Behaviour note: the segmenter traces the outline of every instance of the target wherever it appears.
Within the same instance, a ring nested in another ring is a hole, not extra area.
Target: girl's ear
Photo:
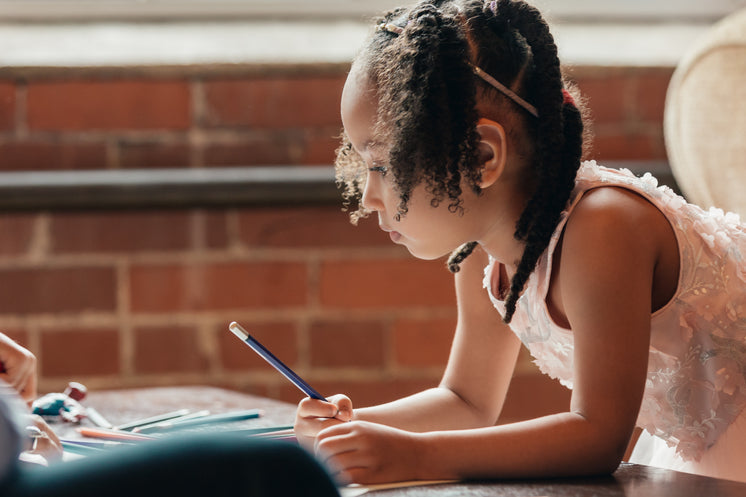
[[[505,166],[507,154],[507,143],[505,131],[502,125],[494,121],[482,117],[477,123],[477,131],[480,136],[480,140],[478,145],[479,153],[479,162],[481,166],[481,179],[478,186],[483,189],[489,187],[499,178],[503,171]]]

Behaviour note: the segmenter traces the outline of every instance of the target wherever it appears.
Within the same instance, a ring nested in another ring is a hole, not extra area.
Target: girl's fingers
[[[345,396],[340,396],[337,398],[335,398],[334,402],[337,407],[337,412],[334,417],[339,420],[344,422],[351,421],[353,417],[353,409],[351,400]]]
[[[35,442],[31,452],[42,455],[46,460],[51,461],[61,459],[63,450],[61,443],[57,436],[40,416],[36,415],[28,415],[29,426],[34,426],[40,430],[43,435],[35,439]]]
[[[339,409],[334,403],[308,398],[305,398],[299,403],[298,414],[300,417],[309,418],[334,418]]]
[[[16,389],[20,392],[29,391],[28,394],[35,394],[34,382],[35,372],[35,363],[27,360],[23,365],[22,369],[19,372],[17,379],[17,384]]]
[[[2,337],[6,339],[0,341],[0,347],[2,347],[2,356],[0,359],[4,370],[0,377],[18,392],[26,391],[24,397],[27,401],[31,397],[36,395],[35,385],[36,363],[36,358],[32,353],[12,342],[8,341],[7,337]]]

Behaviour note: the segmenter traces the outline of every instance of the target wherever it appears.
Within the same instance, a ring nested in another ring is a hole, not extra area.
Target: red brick
[[[407,259],[388,259],[341,261],[327,261],[322,264],[320,278],[320,302],[326,307],[363,308],[423,306],[455,306],[455,295],[452,275],[446,269],[443,261],[425,261],[409,258]]]
[[[666,96],[672,73],[671,69],[666,68],[641,74],[636,78],[636,89],[635,93],[636,109],[638,117],[644,121],[651,121],[657,123],[662,123],[664,113]]]
[[[333,133],[329,133],[318,136],[309,137],[307,138],[301,162],[304,164],[312,164],[329,165],[334,163],[336,155],[336,149],[340,146],[339,131]]]
[[[29,349],[29,338],[27,330],[12,328],[5,328],[0,330],[0,332],[23,347]]]
[[[238,126],[276,128],[285,128],[330,125],[342,125],[339,110],[341,93],[345,78],[341,75],[332,77],[312,77],[217,80],[205,82],[205,89],[207,109],[206,124],[213,127],[234,127]]]
[[[532,374],[521,374],[513,377],[500,418],[498,423],[506,423],[529,419],[569,410],[571,392],[557,381],[537,371]]]
[[[189,166],[191,151],[189,145],[185,143],[130,143],[126,142],[119,145],[119,167],[124,168],[180,168]]]
[[[438,320],[399,320],[394,325],[393,334],[396,363],[401,366],[418,367],[445,366],[448,358],[456,324],[456,319],[440,319]]]
[[[258,165],[283,165],[294,164],[298,162],[299,153],[303,146],[302,141],[298,137],[276,136],[270,137],[248,137],[240,143],[227,144],[223,143],[217,144],[211,144],[205,147],[203,154],[203,160],[206,166],[235,166]]]
[[[19,142],[9,142],[0,144],[0,170],[15,171],[61,170],[80,170],[101,169],[106,167],[106,151],[104,143],[51,143],[31,140]]]
[[[180,326],[170,326],[168,327],[139,327],[134,329],[135,345],[135,372],[146,374],[183,372],[188,373],[207,371],[208,362],[204,352],[201,348],[198,332],[194,327]]]
[[[295,324],[287,322],[247,322],[242,324],[251,335],[255,337],[277,357],[290,367],[294,368],[297,364],[298,358],[297,330]],[[220,327],[217,332],[222,367],[229,371],[246,370],[253,370],[270,371],[271,367],[265,361],[249,348],[241,343],[233,334],[227,332],[227,322],[225,327]]]
[[[318,392],[325,396],[329,396],[340,393],[348,395],[351,399],[355,408],[380,404],[404,397],[429,388],[436,387],[440,380],[440,376],[429,378],[409,379],[393,378],[385,378],[361,380],[351,380],[340,379],[336,381],[323,381],[309,379],[312,377],[303,376]],[[284,401],[296,404],[305,396],[301,391],[289,384],[283,386],[277,398]]]
[[[191,246],[190,221],[190,213],[183,211],[139,211],[129,212],[62,213],[53,216],[50,229],[52,250],[59,253],[114,252],[127,252],[153,250],[182,250]]]
[[[116,308],[116,277],[113,268],[80,266],[67,268],[48,268],[10,269],[0,270],[0,279],[3,283],[0,287],[0,314],[11,314],[99,311],[113,312]]]
[[[217,387],[240,391],[240,392],[261,397],[277,399],[278,395],[273,395],[273,389],[265,384],[242,384],[237,388],[235,384],[231,383],[218,381],[213,385]],[[292,419],[287,421],[291,423]]]
[[[0,130],[12,130],[15,126],[16,99],[15,96],[15,85],[10,82],[0,82]]]
[[[392,246],[389,237],[379,229],[375,221],[361,221],[357,227],[350,224],[348,213],[341,211],[341,200],[339,205],[325,207],[247,209],[239,212],[239,240],[250,247],[341,247]]]
[[[27,118],[29,128],[33,130],[87,130],[140,129],[187,129],[191,122],[190,93],[188,85],[185,81],[133,80],[108,80],[104,81],[49,81],[30,83],[28,87]]]
[[[75,380],[75,375],[112,375],[120,372],[119,349],[119,339],[117,330],[111,329],[56,329],[54,330],[44,330],[41,335],[41,361],[40,368],[42,376],[50,377],[57,376],[66,376],[71,380]]]
[[[311,364],[315,367],[340,367],[377,368],[383,366],[385,359],[384,345],[385,339],[385,332],[380,322],[316,322],[311,325]]]
[[[662,160],[666,159],[665,147],[661,130],[653,134],[643,133],[623,133],[597,132],[594,138],[591,155],[589,156],[600,161],[609,160]]]
[[[223,210],[212,210],[207,212],[204,214],[205,220],[205,243],[207,247],[212,249],[221,248],[225,248],[229,245],[228,224],[226,217],[227,213]]]
[[[158,265],[134,265],[130,272],[130,286],[132,311],[139,312],[200,311],[223,309],[273,308],[294,307],[305,305],[307,298],[307,270],[304,264],[279,262],[251,263],[232,262],[228,263],[181,265],[174,264]]]
[[[23,214],[4,214],[0,215],[0,249],[0,255],[16,255],[25,254],[29,249],[31,242],[37,214]]]
[[[618,73],[613,73],[608,76],[588,76],[577,80],[578,88],[590,111],[590,117],[595,124],[621,123],[627,120],[629,116],[634,97],[633,92],[633,83],[628,76]]]

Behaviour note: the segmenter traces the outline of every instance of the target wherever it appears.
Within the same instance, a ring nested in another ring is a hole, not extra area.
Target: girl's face
[[[432,197],[427,193],[423,184],[416,186],[410,196],[407,213],[397,219],[401,199],[395,185],[392,171],[388,170],[388,146],[373,135],[377,118],[377,100],[375,90],[368,82],[363,70],[353,68],[346,81],[341,100],[341,113],[345,131],[353,147],[365,162],[367,167],[366,180],[361,201],[363,207],[377,213],[380,228],[389,233],[393,242],[403,245],[416,257],[424,259],[435,259],[448,254],[463,243],[476,239],[474,220],[470,213],[470,202],[475,196],[469,187],[463,188],[464,215],[454,214],[448,210],[447,201],[443,201],[436,207],[432,207],[430,201]]]

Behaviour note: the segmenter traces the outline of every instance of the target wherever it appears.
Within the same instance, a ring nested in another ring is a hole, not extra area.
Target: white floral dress
[[[634,451],[633,461],[685,471],[746,481],[746,309],[746,226],[741,225],[737,215],[717,209],[704,210],[687,202],[649,174],[639,178],[628,171],[603,168],[592,161],[581,165],[569,205],[517,304],[511,327],[531,353],[540,369],[572,389],[573,353],[573,332],[553,322],[546,306],[554,250],[567,220],[584,193],[593,188],[612,186],[626,188],[641,195],[658,208],[670,222],[678,241],[680,260],[679,287],[670,302],[651,315],[651,336],[647,380],[637,424],[646,430]],[[504,314],[504,304],[491,293],[492,271],[496,264],[492,259],[485,271],[484,283],[496,308]]]

